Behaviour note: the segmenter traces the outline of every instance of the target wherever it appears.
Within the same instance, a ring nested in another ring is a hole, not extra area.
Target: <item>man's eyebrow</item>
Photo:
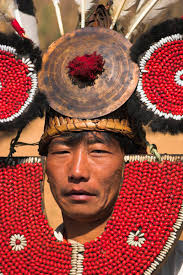
[[[88,139],[87,143],[89,144],[87,145],[97,144],[95,143],[107,144],[110,142],[102,138],[100,138],[96,136],[93,137]]]
[[[50,142],[50,146],[57,145],[67,145],[68,144],[68,140],[58,139],[57,140],[53,140]]]
[[[60,139],[55,139],[50,142],[50,146],[61,145],[69,146],[73,146],[81,142],[82,139],[77,139],[76,137],[76,139],[72,137],[68,137]],[[93,136],[84,137],[85,140],[88,145],[90,145],[98,143],[103,144],[108,144],[110,143],[110,139],[105,138],[96,136],[97,135],[91,135]]]

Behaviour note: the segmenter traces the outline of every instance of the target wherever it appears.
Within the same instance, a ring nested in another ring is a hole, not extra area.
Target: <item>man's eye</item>
[[[70,152],[66,150],[56,150],[58,151],[53,151],[52,154],[61,154],[59,155],[67,154]]]
[[[104,150],[92,150],[92,153],[96,153],[100,154],[104,153],[108,153],[108,151]]]

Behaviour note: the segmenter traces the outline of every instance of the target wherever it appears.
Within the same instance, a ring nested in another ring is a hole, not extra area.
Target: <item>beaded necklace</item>
[[[102,235],[95,240],[84,244],[84,258],[80,270],[81,274],[153,274],[165,261],[181,231],[183,218],[183,156],[170,156],[164,155],[160,164],[151,156],[126,156],[126,162],[123,183],[111,218],[108,222],[105,230]],[[1,161],[0,172],[0,248],[0,273],[4,275],[13,274],[77,274],[73,264],[73,244],[61,242],[56,239],[42,211],[40,184],[43,180],[42,162],[40,158],[14,158],[14,163],[6,166]],[[76,252],[76,263],[78,254]]]

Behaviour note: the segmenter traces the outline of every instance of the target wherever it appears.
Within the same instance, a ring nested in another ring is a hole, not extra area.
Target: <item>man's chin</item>
[[[73,220],[83,222],[89,222],[96,221],[97,217],[96,219],[96,213],[91,212],[77,211],[72,211],[74,212],[64,213],[63,212],[64,216],[66,216],[70,218]]]
[[[111,210],[110,213],[107,211],[101,211],[98,209],[93,209],[92,211],[91,207],[86,208],[84,209],[80,209],[76,207],[75,206],[73,211],[73,209],[70,209],[70,211],[65,211],[62,209],[63,216],[64,218],[69,217],[67,218],[74,220],[72,221],[85,222],[97,222],[101,220],[102,221],[106,220],[110,217],[111,213]]]

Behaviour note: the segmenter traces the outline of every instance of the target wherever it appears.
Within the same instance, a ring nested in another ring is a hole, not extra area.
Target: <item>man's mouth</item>
[[[68,192],[64,195],[66,196],[73,200],[81,201],[85,201],[91,199],[94,195],[95,197],[95,194],[84,190],[72,190]]]

